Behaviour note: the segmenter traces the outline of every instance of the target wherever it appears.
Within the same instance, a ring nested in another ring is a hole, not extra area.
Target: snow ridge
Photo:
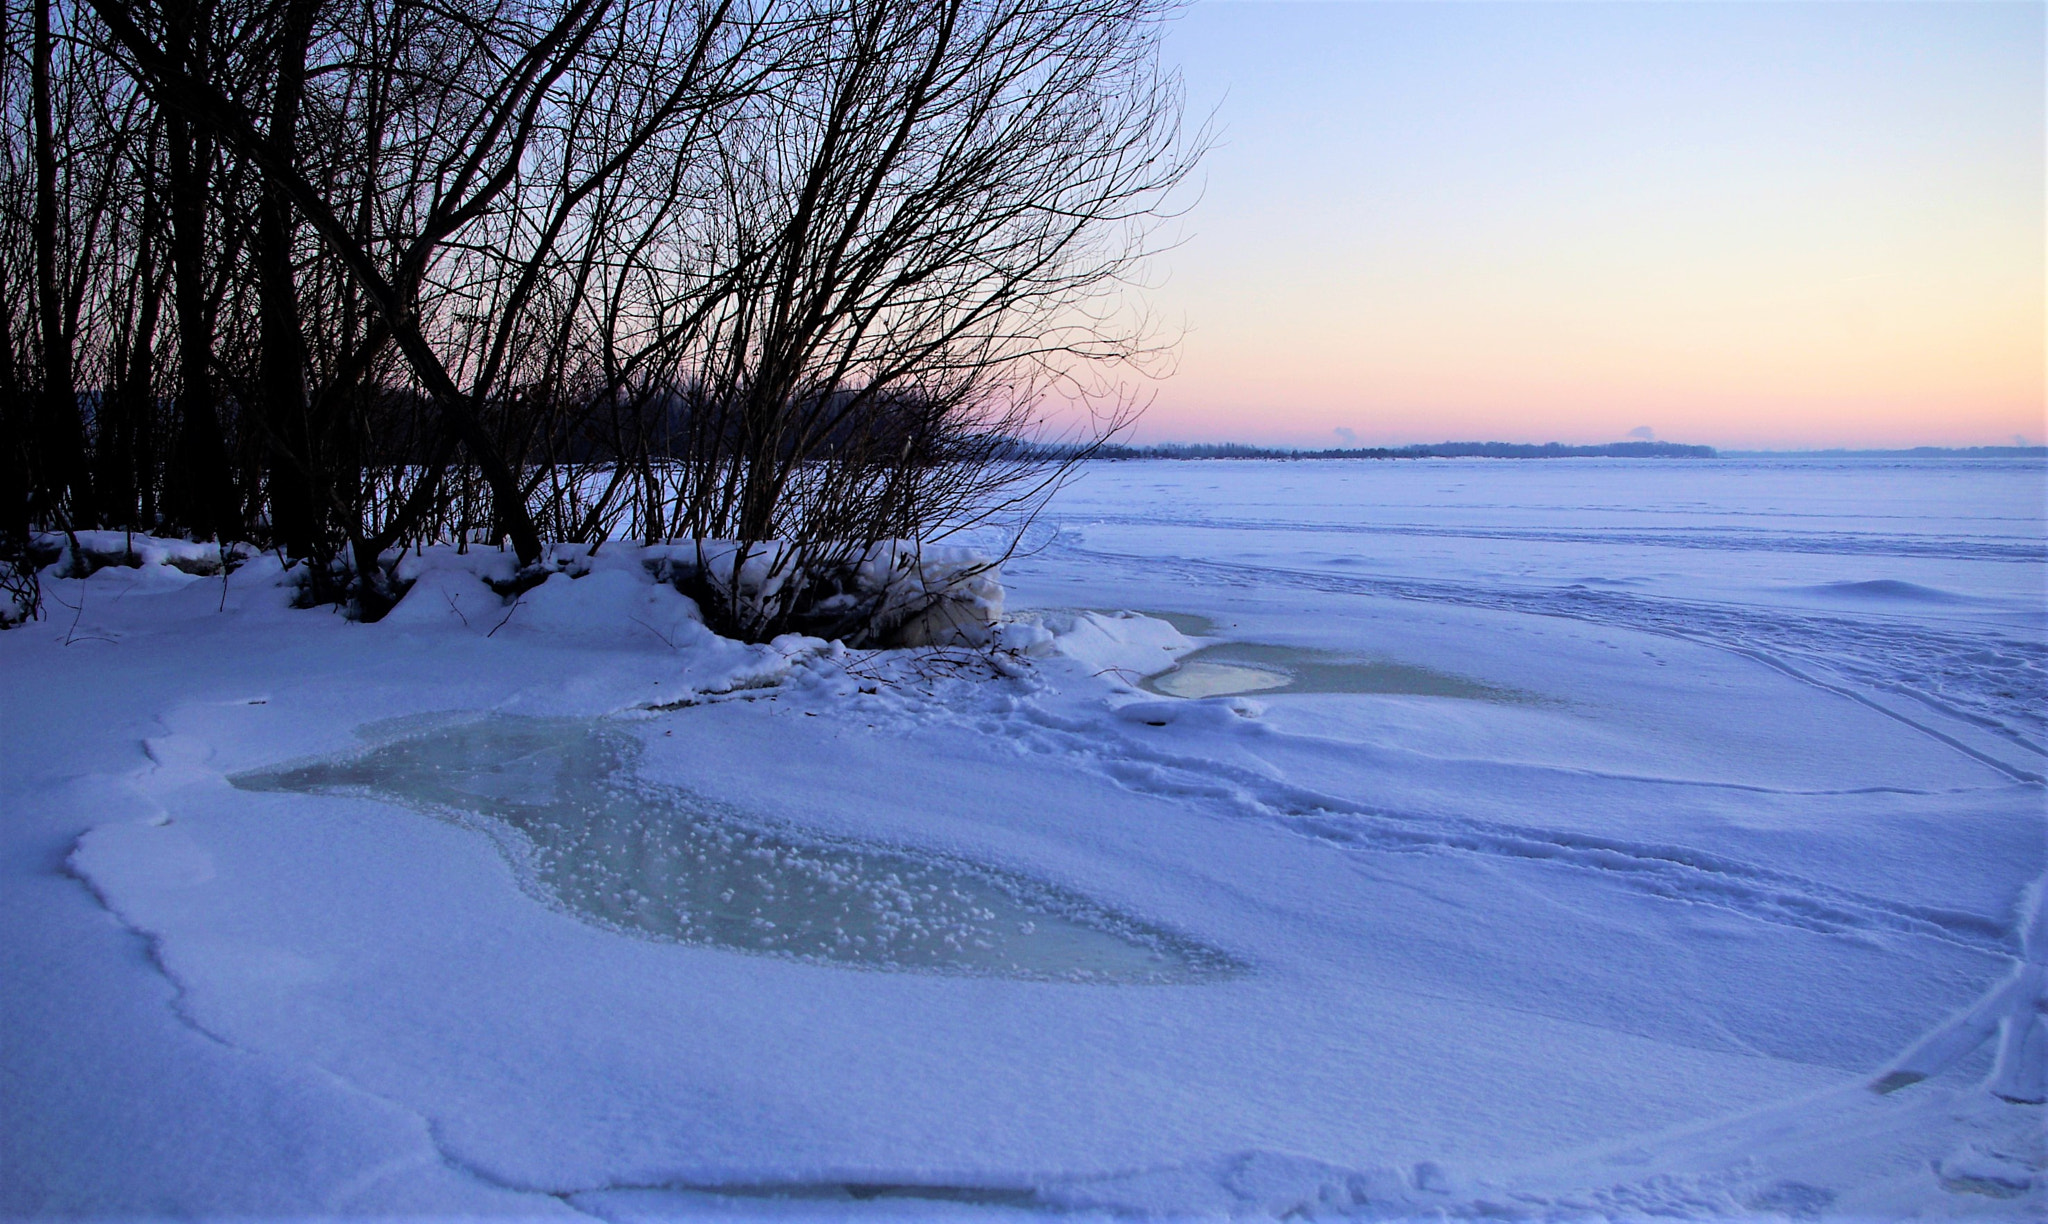
[[[1361,850],[1400,852],[1459,852],[1546,862],[1598,872],[1609,882],[1666,898],[1727,909],[1757,920],[1822,932],[1891,933],[1929,937],[1974,950],[2007,954],[2017,945],[2006,925],[1964,912],[1894,902],[1692,848],[1365,806],[1204,755],[1176,752],[1098,722],[1064,717],[1027,701],[1005,724],[984,728],[1040,751],[1087,762],[1103,775],[1132,790],[1163,797],[1204,799],[1329,843]],[[1253,735],[1280,734],[1240,717],[1209,725]],[[1223,702],[1188,702],[1188,706],[1229,709]]]
[[[1474,586],[1418,579],[1357,577],[1266,565],[1185,558],[1166,559],[1090,549],[1071,532],[1061,532],[1056,546],[1108,564],[1193,577],[1218,586],[1277,586],[1321,592],[1368,595],[1561,617],[1662,635],[1740,653],[1801,681],[1848,696],[2021,782],[2043,783],[2044,774],[1983,752],[1885,703],[1849,692],[1856,686],[1894,694],[1988,732],[2032,759],[2048,757],[2048,644],[1990,632],[1973,634],[1874,617],[1801,614],[1774,608],[1766,615],[1734,605],[1571,587]],[[1834,673],[1832,682],[1815,673]]]

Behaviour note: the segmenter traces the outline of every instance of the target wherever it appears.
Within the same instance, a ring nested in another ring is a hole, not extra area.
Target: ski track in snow
[[[918,1204],[932,1209],[945,1205],[1100,1219],[1299,1219],[1329,1217],[1374,1220],[1437,1219],[1543,1221],[1630,1220],[1647,1218],[1726,1219],[1761,1212],[1768,1218],[1811,1219],[1836,1196],[1827,1190],[1783,1179],[1760,1186],[1741,1172],[1681,1175],[1660,1173],[1584,1191],[1541,1193],[1461,1183],[1436,1162],[1354,1169],[1288,1153],[1253,1149],[1177,1164],[1090,1177],[1051,1176],[983,1181],[851,1179],[729,1183],[680,1181],[648,1186],[609,1186],[562,1197],[572,1206],[599,1218],[624,1222],[659,1217],[659,1212],[635,1211],[632,1196],[638,1194],[704,1196],[717,1206],[787,1199],[839,1207],[833,1218],[851,1218],[863,1207],[884,1217]]]
[[[1012,714],[995,716],[980,728],[1035,752],[1081,761],[1129,790],[1165,798],[1206,800],[1336,846],[1363,851],[1456,852],[1591,870],[1613,884],[1668,899],[1730,910],[1753,919],[1815,932],[1928,937],[1980,952],[2007,955],[2016,947],[2006,922],[1958,911],[1893,902],[1725,856],[1684,847],[1419,812],[1399,812],[1348,801],[1207,756],[1184,755],[1105,728],[1100,722],[1063,718],[1026,701]]]
[[[1061,531],[1050,547],[1130,569],[1165,572],[1211,585],[1271,587],[1442,603],[1577,620],[1652,633],[1739,653],[1796,679],[1858,701],[2021,782],[2041,783],[2044,775],[1987,754],[1857,689],[1888,693],[1987,732],[2036,758],[2048,758],[2048,645],[1993,631],[1938,629],[1891,618],[1806,613],[1570,587],[1478,586],[1426,579],[1358,577],[1238,562],[1155,557],[1090,549],[1071,532]]]
[[[1089,548],[1076,531],[1048,528],[1042,552],[1213,586],[1273,588],[1403,599],[1564,618],[1658,634],[1740,654],[1795,679],[1865,705],[2007,776],[2021,786],[2040,786],[2043,775],[1994,756],[1871,696],[1871,691],[1905,697],[1930,711],[1990,732],[2024,753],[2041,758],[2048,721],[2048,646],[2000,633],[1942,629],[1880,617],[1813,614],[1577,588],[1482,586],[1413,578],[1368,578],[1239,562],[1125,553]],[[1064,718],[1028,701],[981,724],[1027,750],[1081,761],[1128,789],[1161,797],[1203,799],[1332,844],[1361,850],[1469,853],[1593,870],[1612,883],[1661,897],[1734,911],[1753,919],[1817,932],[1924,936],[1976,951],[2010,956],[2017,947],[2005,921],[1934,907],[1903,904],[1691,848],[1362,805],[1207,756],[1180,754],[1097,722]],[[1172,526],[1233,526],[1226,522],[1127,516],[1093,521]],[[1555,538],[1614,543],[1611,535],[1551,533]],[[1427,532],[1529,539],[1528,532]],[[2039,560],[2039,550],[2013,546],[2011,559]],[[1759,537],[1754,547],[1781,548],[1784,536]],[[1940,553],[1932,540],[1921,555],[1977,556],[1969,551]],[[1294,524],[1296,530],[1325,530],[1321,524]],[[1239,525],[1268,530],[1288,524]]]

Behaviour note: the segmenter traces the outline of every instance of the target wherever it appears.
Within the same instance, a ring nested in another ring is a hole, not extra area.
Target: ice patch
[[[1094,982],[1175,983],[1234,976],[1243,968],[1227,955],[1038,880],[960,857],[804,831],[723,805],[679,787],[653,785],[631,776],[639,742],[596,721],[493,717],[414,732],[354,756],[234,775],[233,785],[251,791],[367,794],[489,829],[540,892],[574,913],[605,927],[661,940],[875,969]]]
[[[1138,614],[1149,618],[1166,622],[1183,635],[1191,638],[1214,637],[1221,633],[1221,627],[1213,618],[1195,613],[1141,609]],[[1124,614],[1106,610],[1103,614],[1114,616]]]
[[[1184,662],[1174,670],[1149,679],[1141,686],[1166,695],[1185,698],[1197,698],[1240,694],[1293,687],[1297,678],[1289,672],[1228,663],[1194,660]]]
[[[1181,557],[1166,560],[1129,553],[1075,551],[1081,557],[1154,580],[1166,573],[1172,580],[1314,592],[1316,596],[1363,595],[1567,618],[1693,641],[1744,655],[1806,683],[1856,700],[2021,782],[2038,783],[2042,775],[1990,756],[1904,711],[1871,699],[1856,687],[1895,695],[2003,739],[2033,759],[2048,754],[2041,741],[2048,724],[2041,711],[2048,708],[2048,646],[2006,634],[1953,631],[1902,617],[1854,618],[1835,608],[1825,615],[1794,614],[1783,608],[1754,609],[1707,601],[1659,598],[1581,587],[1547,588],[1409,578],[1360,578],[1260,564]]]
[[[1386,694],[1503,701],[1522,699],[1521,694],[1418,665],[1355,658],[1335,652],[1256,643],[1227,642],[1204,647],[1182,656],[1173,670],[1146,678],[1140,686],[1150,691],[1174,697],[1204,697],[1259,692]]]

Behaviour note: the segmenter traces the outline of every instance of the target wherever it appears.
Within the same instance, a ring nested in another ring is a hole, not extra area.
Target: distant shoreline
[[[1393,447],[1362,447],[1307,449],[1257,446],[1243,443],[1163,443],[1145,446],[1110,444],[1097,449],[1091,457],[1104,460],[1337,459],[1501,458],[1506,459],[1596,458],[1705,459],[1804,458],[1959,458],[2048,460],[2048,446],[1919,447],[1891,449],[1721,450],[1708,446],[1660,442],[1632,441],[1596,445],[1520,444],[1497,442],[1450,442]]]
[[[1498,442],[1449,442],[1398,447],[1360,447],[1315,449],[1271,448],[1238,443],[1163,443],[1150,446],[1104,445],[1092,456],[1101,459],[1298,459],[1511,458],[1625,457],[1630,458],[1714,458],[1717,453],[1712,447],[1660,442],[1633,441],[1589,446],[1566,445],[1561,443],[1517,444]]]
[[[1838,448],[1803,450],[1725,450],[1718,453],[1725,458],[1780,458],[1803,457],[1826,458],[1995,458],[2048,459],[2048,446],[2005,446],[1945,447],[1922,446],[1910,448],[1882,449],[1858,449]]]

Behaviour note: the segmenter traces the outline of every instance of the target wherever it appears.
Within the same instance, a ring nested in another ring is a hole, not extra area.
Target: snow
[[[508,602],[503,554],[428,550],[404,561],[407,597],[376,626],[300,608],[274,556],[204,574],[198,546],[144,541],[139,563],[46,580],[51,616],[0,635],[0,915],[0,1214],[110,1215],[593,1214],[609,1219],[1288,1215],[1515,1219],[2041,1217],[2043,936],[2043,469],[2020,462],[1734,461],[1099,463],[1063,493],[995,583],[966,550],[928,560],[974,581],[969,620],[998,616],[992,650],[860,651],[797,635],[754,647],[715,637],[642,549],[557,550],[557,573]]]
[[[1180,655],[1195,649],[1195,643],[1166,621],[1127,611],[1107,613],[1085,610],[1068,613],[1037,614],[1028,621],[1053,633],[1053,649],[1093,675],[1132,682],[1170,670]]]
[[[830,545],[807,550],[781,542],[745,545],[730,541],[704,541],[652,550],[670,565],[703,573],[719,596],[741,607],[764,607],[807,582],[837,582],[841,589],[814,608],[813,615],[841,618],[868,608],[866,617],[896,646],[987,644],[1003,611],[1003,594],[992,558],[973,547],[892,540],[877,542],[847,557]]]

